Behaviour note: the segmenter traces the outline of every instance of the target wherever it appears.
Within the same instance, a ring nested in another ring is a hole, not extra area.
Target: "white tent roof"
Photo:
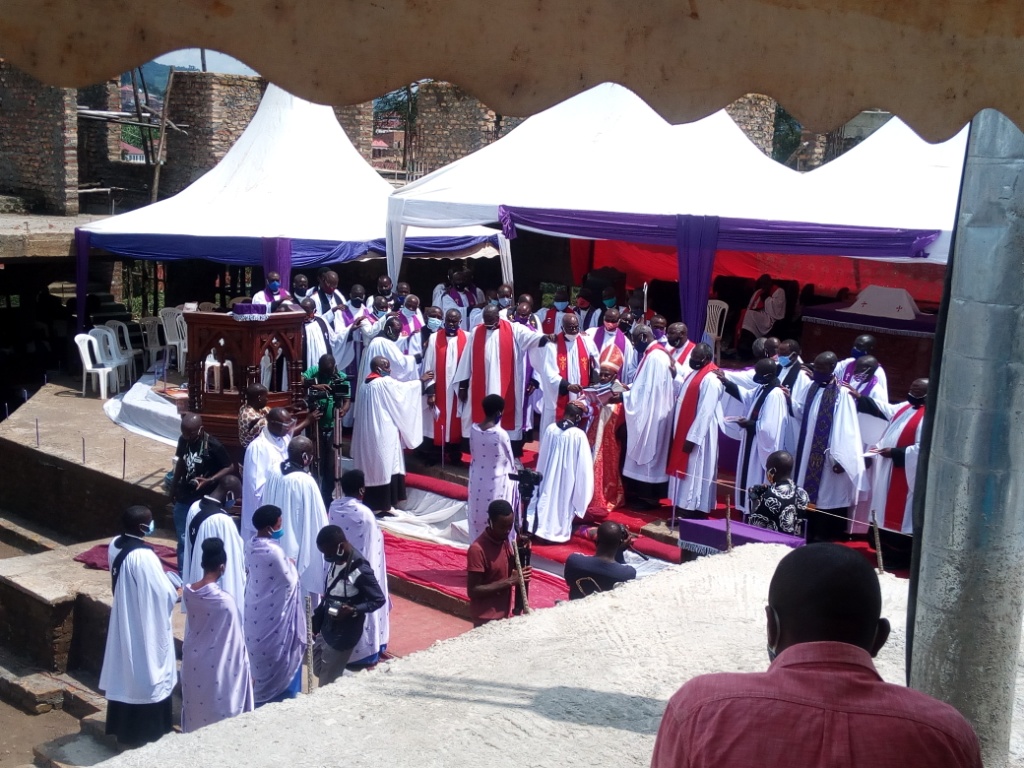
[[[931,248],[930,261],[945,262],[954,217],[967,130],[944,144],[928,145],[895,119],[846,155],[813,172],[803,175],[781,165],[759,151],[724,111],[687,125],[670,126],[628,88],[604,83],[532,117],[498,141],[395,192],[388,205],[389,269],[392,265],[392,247],[402,242],[402,225],[448,227],[497,221],[499,206],[657,214],[699,214],[744,219],[874,227],[940,230],[947,235]]]
[[[393,189],[358,153],[338,122],[332,108],[308,102],[270,84],[249,126],[217,165],[177,195],[154,204],[90,224],[83,229],[93,233],[266,238],[280,237],[338,242],[359,242],[383,238],[388,199]],[[474,230],[414,232],[409,236],[493,236],[491,228]]]

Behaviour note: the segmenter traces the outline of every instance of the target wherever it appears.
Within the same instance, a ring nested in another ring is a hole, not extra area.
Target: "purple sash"
[[[828,449],[833,425],[835,405],[839,391],[839,386],[835,378],[824,388],[813,386],[808,389],[804,409],[804,419],[801,429],[797,452],[796,465],[798,471],[802,463],[808,429],[806,415],[818,391],[822,391],[822,398],[814,425],[807,468],[801,485],[807,493],[811,503],[816,503],[825,464],[825,455]]]
[[[843,372],[841,378],[842,383],[847,383],[851,380],[856,363],[855,359],[848,363]]]
[[[470,306],[472,306],[472,302],[465,304],[464,299],[469,302],[469,296],[471,295],[475,296],[475,287],[467,286],[466,292],[460,292],[453,286],[447,290],[447,294],[460,308]]]
[[[595,342],[599,353],[603,350],[606,331],[604,325],[600,325],[595,335]],[[617,328],[614,343],[625,356],[625,335]]]

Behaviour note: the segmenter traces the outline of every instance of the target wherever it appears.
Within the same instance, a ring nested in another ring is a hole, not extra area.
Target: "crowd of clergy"
[[[504,284],[483,292],[468,271],[455,270],[432,291],[429,303],[382,275],[370,294],[361,284],[339,292],[337,274],[325,269],[312,287],[298,274],[289,293],[274,273],[253,302],[305,314],[305,382],[312,392],[330,393],[331,420],[321,410],[300,419],[289,408],[266,408],[266,387],[252,386],[238,420],[245,457],[239,478],[195,413],[183,419],[175,478],[175,514],[187,627],[182,665],[182,729],[187,731],[298,693],[305,654],[324,685],[348,669],[375,665],[388,646],[387,570],[379,521],[405,500],[405,450],[419,450],[425,459],[461,463],[469,453],[468,540],[493,547],[512,533],[491,531],[488,512],[499,499],[518,512],[524,445],[536,443],[537,488],[525,511],[529,535],[548,542],[567,542],[580,525],[599,526],[616,507],[653,508],[669,498],[677,518],[705,518],[727,494],[739,511],[751,512],[750,488],[773,481],[767,458],[783,450],[792,455],[792,477],[809,501],[806,521],[760,509],[750,522],[815,541],[864,532],[871,522],[892,536],[909,533],[918,446],[928,382],[921,378],[893,405],[872,336],[858,336],[844,359],[829,351],[805,362],[798,341],[759,336],[753,343],[754,366],[730,371],[718,367],[712,347],[647,307],[642,292],[620,305],[615,289],[556,291],[550,308]],[[170,616],[179,598],[144,539],[153,527],[150,510],[135,506],[125,513],[122,534],[109,545],[115,599],[100,685],[110,701],[107,730],[130,744],[153,740],[170,728],[170,696],[176,678]],[[337,477],[339,462],[315,459],[340,446],[341,431],[351,429],[352,470]],[[720,434],[740,441],[735,473],[718,478]],[[317,605],[323,628],[311,633],[307,625]],[[505,600],[484,621],[512,612]],[[262,375],[271,384],[275,366],[268,358]],[[230,510],[240,501],[240,531]]]

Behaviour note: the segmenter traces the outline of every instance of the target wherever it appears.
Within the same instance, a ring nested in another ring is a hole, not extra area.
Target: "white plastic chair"
[[[123,369],[126,382],[129,375],[129,366],[132,360],[126,355],[121,354],[115,333],[109,328],[105,326],[97,326],[88,331],[89,335],[96,339],[100,348],[101,358],[104,364],[114,368],[117,373],[119,386]]]
[[[726,318],[729,306],[726,302],[719,300],[709,300],[707,304],[707,311],[705,332],[713,342],[713,357],[716,364],[721,364],[721,343],[725,328]]]
[[[184,323],[182,311],[176,308],[164,308],[159,312],[163,327],[167,347],[175,350],[176,367],[179,373],[184,372],[185,362],[185,355],[187,350],[186,327]]]
[[[198,305],[198,311],[205,312],[212,312],[216,311],[216,305],[212,302],[200,302]]]
[[[109,320],[104,324],[114,331],[118,345],[120,353],[130,359],[132,382],[136,381],[140,374],[137,372],[136,363],[136,357],[140,358],[139,364],[142,365],[144,355],[143,350],[137,349],[132,346],[129,328],[124,322],[116,320]]]
[[[147,372],[153,365],[162,351],[165,364],[169,355],[169,347],[160,343],[160,328],[162,324],[159,318],[150,316],[142,318],[140,322],[143,332],[145,358],[144,362]]]
[[[232,361],[226,360],[222,363],[217,360],[212,349],[210,353],[206,358],[203,365],[204,381],[204,387],[207,391],[220,393],[226,390],[222,386],[222,368],[227,370],[228,385],[226,391],[235,391],[235,384]],[[212,371],[212,377],[209,375]]]
[[[116,373],[115,368],[105,365],[103,361],[100,345],[96,338],[87,334],[80,334],[75,335],[75,342],[79,350],[83,369],[82,396],[86,397],[87,384],[91,383],[91,377],[96,376],[97,383],[93,388],[98,390],[103,400],[108,398],[108,383],[110,376],[114,376],[114,386],[116,390]]]

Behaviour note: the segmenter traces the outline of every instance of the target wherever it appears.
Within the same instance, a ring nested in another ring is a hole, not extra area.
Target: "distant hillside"
[[[150,61],[142,66],[142,72],[146,87],[151,97],[156,96],[162,101],[165,93],[170,70],[169,66]],[[123,85],[132,83],[130,73],[121,74],[121,84]],[[137,84],[142,88],[142,83]]]

